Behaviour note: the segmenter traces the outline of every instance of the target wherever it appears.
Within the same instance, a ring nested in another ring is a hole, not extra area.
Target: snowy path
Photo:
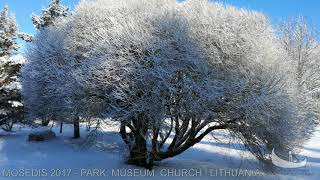
[[[152,178],[152,180],[159,179],[267,179],[320,179],[320,131],[317,131],[314,137],[306,144],[304,152],[301,154],[306,155],[308,162],[307,167],[293,171],[286,171],[276,175],[264,174],[260,168],[258,163],[247,151],[243,150],[241,145],[234,142],[227,144],[229,140],[223,132],[217,133],[218,137],[224,140],[221,142],[213,141],[210,136],[206,137],[203,141],[179,156],[169,159],[157,164],[154,171],[150,172],[146,172],[142,169],[124,164],[125,149],[122,142],[115,129],[107,129],[103,136],[99,139],[94,147],[88,148],[80,148],[79,144],[84,139],[76,140],[72,139],[72,128],[65,128],[63,134],[59,134],[57,128],[54,128],[57,134],[57,139],[46,142],[37,143],[25,141],[31,129],[21,129],[10,135],[0,135],[0,180],[13,179],[29,180],[52,179],[147,179]],[[257,176],[249,177],[250,173]],[[86,132],[83,130],[83,137]]]

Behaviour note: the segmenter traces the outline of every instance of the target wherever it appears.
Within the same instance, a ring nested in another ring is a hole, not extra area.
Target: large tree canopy
[[[262,14],[203,1],[190,1],[178,4],[175,0],[101,0],[89,1],[80,2],[72,15],[39,32],[30,46],[27,55],[28,61],[23,70],[23,90],[28,111],[32,117],[64,116],[71,117],[76,114],[82,117],[107,117],[121,122],[121,134],[130,151],[128,162],[152,168],[153,161],[157,161],[180,154],[201,140],[204,136],[217,129],[226,129],[243,141],[247,148],[261,160],[268,160],[267,154],[273,148],[285,150],[297,148],[310,133],[313,125],[307,117],[297,118],[296,111],[300,106],[290,92],[290,84],[286,83],[286,67],[282,62],[287,56],[281,48],[266,17]],[[169,135],[173,135],[173,139],[169,141]]]

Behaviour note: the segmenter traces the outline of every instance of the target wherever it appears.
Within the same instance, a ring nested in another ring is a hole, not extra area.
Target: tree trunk
[[[80,136],[80,122],[78,121],[80,121],[78,116],[75,116],[73,122],[74,120],[74,138],[79,138]]]
[[[61,122],[60,125],[60,133],[62,133],[63,126],[63,122]]]
[[[134,142],[135,142],[130,148],[130,155],[128,159],[128,164],[133,164],[139,166],[144,167],[147,169],[152,169],[153,166],[153,162],[149,160],[148,153],[146,145],[146,141],[144,137],[139,133],[135,133],[134,136]]]
[[[133,123],[131,127],[130,126],[131,132],[127,133],[126,130],[126,126],[123,122],[121,125],[120,132],[122,138],[127,145],[128,145],[130,152],[127,163],[139,166],[144,167],[147,169],[152,169],[153,167],[153,161],[151,156],[150,158],[147,148],[147,144],[146,140],[147,130],[146,124],[143,119],[143,118],[139,117],[141,118],[131,120]]]

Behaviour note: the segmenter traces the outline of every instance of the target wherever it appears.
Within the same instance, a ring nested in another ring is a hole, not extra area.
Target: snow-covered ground
[[[79,139],[72,139],[72,125],[65,125],[62,134],[59,133],[59,127],[52,127],[58,138],[44,142],[28,142],[27,137],[30,132],[42,130],[40,128],[32,129],[28,127],[22,127],[16,128],[14,132],[9,134],[4,132],[0,132],[0,180],[5,179],[19,179],[23,180],[34,179],[141,179],[237,179],[320,179],[320,131],[318,130],[310,141],[306,144],[305,149],[301,154],[306,156],[308,163],[306,167],[292,170],[282,170],[275,174],[264,172],[257,161],[246,151],[242,147],[242,145],[230,140],[228,134],[222,131],[215,134],[219,141],[210,136],[206,137],[204,140],[182,154],[178,156],[156,164],[154,171],[148,172],[141,168],[125,164],[126,149],[118,133],[117,125],[111,122],[103,126],[103,130],[98,135],[95,141],[85,138],[88,133],[83,126],[81,133],[83,138]]]

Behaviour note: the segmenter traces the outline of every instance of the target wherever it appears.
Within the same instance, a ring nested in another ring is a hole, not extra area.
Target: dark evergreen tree
[[[3,129],[9,131],[11,130],[14,123],[18,120],[22,118],[23,106],[21,102],[20,87],[21,86],[19,80],[21,64],[23,63],[23,58],[17,58],[16,54],[19,47],[15,40],[18,38],[18,28],[16,23],[15,16],[10,14],[9,8],[6,6],[0,13],[0,95],[0,124]]]
[[[69,8],[64,6],[60,5],[60,0],[53,0],[49,3],[49,7],[47,8],[42,10],[42,15],[40,16],[38,16],[34,14],[32,14],[32,21],[36,28],[39,29],[46,27],[54,23],[54,20],[59,17],[66,17],[68,14]]]

